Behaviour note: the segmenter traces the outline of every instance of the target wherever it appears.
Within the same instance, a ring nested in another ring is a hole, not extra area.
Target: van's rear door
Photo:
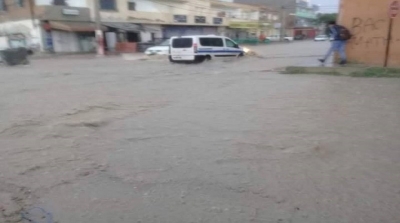
[[[196,47],[193,41],[193,38],[189,37],[183,37],[181,38],[173,38],[171,39],[170,52],[170,56],[171,56],[173,60],[194,60],[195,58],[195,51],[197,51],[197,45]]]

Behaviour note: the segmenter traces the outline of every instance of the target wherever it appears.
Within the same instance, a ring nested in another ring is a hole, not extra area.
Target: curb
[[[285,74],[309,74],[330,75],[339,76],[362,77],[393,77],[400,78],[400,68],[390,68],[376,67],[354,66],[330,67],[317,67],[295,66],[288,66],[280,73]]]

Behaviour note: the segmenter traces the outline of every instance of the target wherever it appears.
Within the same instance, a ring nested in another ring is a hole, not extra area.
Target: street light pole
[[[95,33],[97,48],[97,55],[100,56],[104,56],[105,52],[104,51],[104,39],[101,22],[100,8],[100,4],[99,1],[101,0],[94,0],[95,19],[96,29]]]
[[[281,22],[280,31],[280,41],[282,41],[283,43],[284,40],[286,23],[285,7],[286,6],[281,6],[281,19],[280,24]]]

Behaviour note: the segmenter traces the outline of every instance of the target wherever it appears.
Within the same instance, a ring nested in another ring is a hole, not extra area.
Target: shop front
[[[45,48],[47,51],[59,53],[68,53],[91,52],[95,52],[95,24],[88,22],[84,23],[80,22],[54,21],[43,21],[42,23],[44,28],[45,36]]]
[[[70,53],[91,52],[95,52],[95,33],[96,25],[91,21],[89,8],[65,7],[61,7],[49,6],[41,17],[42,39],[42,44],[44,49],[49,52],[62,53]]]
[[[313,27],[295,27],[294,30],[294,36],[296,37],[300,36],[304,38],[302,39],[314,39],[317,33],[317,30]]]
[[[238,40],[239,39],[243,40],[244,39],[258,39],[262,36],[265,36],[264,37],[268,34],[270,25],[268,23],[252,22],[231,22],[227,30],[227,36],[234,39]]]

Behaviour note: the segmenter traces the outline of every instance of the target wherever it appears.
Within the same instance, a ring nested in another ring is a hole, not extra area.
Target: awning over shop
[[[232,22],[229,24],[229,28],[238,29],[257,29],[263,27],[261,26],[263,25],[258,22]]]
[[[94,32],[96,29],[96,27],[94,23],[90,22],[72,22],[62,21],[64,22],[58,21],[51,21],[49,22],[51,29],[60,30],[71,32]]]
[[[104,26],[120,30],[130,32],[139,32],[144,31],[143,27],[139,25],[131,23],[127,23],[113,22],[102,22],[103,26]]]

